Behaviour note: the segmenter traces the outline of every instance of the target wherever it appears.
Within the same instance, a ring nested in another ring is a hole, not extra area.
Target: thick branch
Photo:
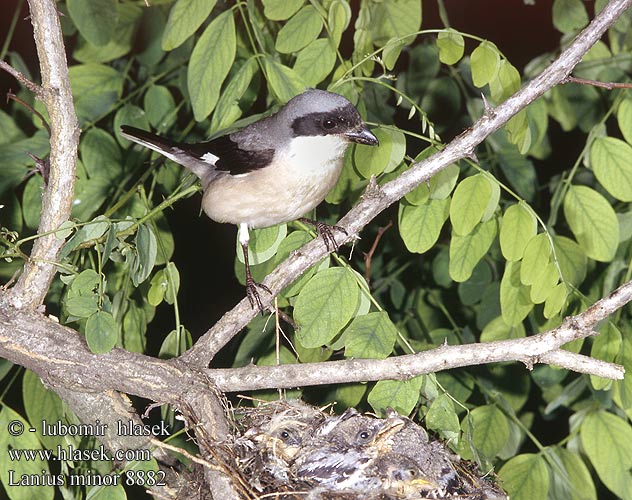
[[[584,54],[600,39],[603,34],[631,4],[632,0],[612,0],[577,37],[573,42],[556,60],[531,82],[496,108],[488,111],[469,129],[456,138],[440,152],[413,166],[397,178],[380,187],[369,188],[361,200],[338,224],[346,229],[348,236],[346,242],[352,241],[366,225],[382,211],[447,166],[459,160],[472,155],[477,145],[504,125],[511,118],[547,91],[564,80],[581,60]],[[244,327],[256,314],[244,299],[201,337],[194,346],[181,357],[184,361],[200,366],[206,366],[217,352]],[[268,275],[264,283],[275,295],[299,277],[307,269],[322,259],[328,253],[321,241],[314,241],[305,245]],[[272,299],[265,297],[268,303]]]
[[[594,328],[596,324],[632,300],[632,281],[624,284],[607,297],[601,299],[579,315],[567,318],[559,328],[525,338],[454,346],[444,345],[432,350],[410,355],[405,355],[381,360],[363,359],[275,366],[248,366],[243,368],[205,371],[222,391],[241,391],[274,388],[288,388],[302,386],[395,379],[404,380],[420,375],[460,367],[507,361],[521,361],[530,368],[537,363],[550,363],[580,372],[594,374],[608,378],[620,380],[624,375],[623,367],[561,350],[561,346],[574,340],[594,334]]]
[[[75,171],[79,130],[72,97],[62,33],[59,21],[56,2],[52,0],[29,0],[32,24],[40,63],[42,86],[38,95],[43,100],[50,118],[51,133],[50,146],[50,172],[48,182],[43,194],[41,216],[38,232],[40,234],[55,230],[69,218],[74,190]],[[42,304],[55,273],[55,263],[64,240],[58,238],[53,234],[37,238],[29,260],[25,265],[23,273],[12,291],[11,301],[17,308],[34,308]]]
[[[417,375],[459,367],[494,362],[518,360],[530,367],[535,363],[550,362],[581,371],[618,379],[623,377],[623,369],[594,359],[594,370],[586,358],[559,350],[561,346],[576,339],[592,335],[596,324],[632,300],[632,281],[625,284],[578,315],[566,319],[560,327],[527,338],[454,346],[442,346],[430,351],[380,360],[366,359],[268,367],[249,366],[244,368],[208,370],[201,373],[177,360],[169,362],[118,349],[98,356],[90,352],[83,339],[76,332],[34,312],[22,311],[19,315],[12,306],[0,301],[0,356],[32,369],[50,384],[84,392],[101,393],[108,390],[115,390],[173,404],[186,412],[204,416],[209,436],[223,436],[228,432],[217,393],[210,386],[209,381],[225,392],[389,379],[406,379]]]

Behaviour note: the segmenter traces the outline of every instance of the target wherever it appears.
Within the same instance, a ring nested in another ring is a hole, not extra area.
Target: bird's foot
[[[266,285],[256,282],[251,276],[247,276],[246,281],[246,288],[247,296],[252,308],[255,309],[255,304],[262,314],[264,314],[266,310],[263,305],[258,289],[260,288],[269,294],[272,295],[271,291]]]
[[[325,223],[307,218],[300,218],[299,220],[306,223],[313,225],[316,229],[317,233],[322,237],[326,247],[328,251],[332,251],[336,250],[339,246],[334,237],[333,230],[339,231],[348,237],[348,233],[343,227],[335,225],[329,225]]]

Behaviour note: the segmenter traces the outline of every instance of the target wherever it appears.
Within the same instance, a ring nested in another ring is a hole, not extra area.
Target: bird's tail
[[[195,152],[191,150],[191,145],[177,142],[131,126],[123,125],[120,129],[121,135],[125,138],[159,153],[171,160],[186,167],[204,182],[208,180],[215,173],[214,164],[217,158],[213,156],[213,158],[201,157]]]

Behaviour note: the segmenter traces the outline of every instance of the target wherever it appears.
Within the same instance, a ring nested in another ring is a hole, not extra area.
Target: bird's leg
[[[347,232],[343,227],[335,225],[329,225],[322,222],[303,217],[297,219],[302,222],[307,223],[315,227],[318,234],[322,237],[326,247],[328,251],[336,250],[339,246],[336,241],[332,230],[336,230],[342,232],[345,236],[349,236]]]
[[[252,308],[256,305],[263,315],[265,311],[257,288],[261,288],[268,293],[272,294],[271,290],[265,285],[256,282],[251,275],[248,256],[248,252],[249,232],[247,224],[241,223],[239,229],[239,240],[242,247],[245,267],[246,287],[247,296]]]

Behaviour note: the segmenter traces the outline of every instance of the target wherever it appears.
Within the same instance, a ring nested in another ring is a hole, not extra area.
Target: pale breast
[[[252,228],[265,227],[297,219],[317,206],[335,185],[342,169],[344,153],[348,143],[338,136],[297,137],[285,151],[280,151],[270,167],[235,176],[227,175],[219,177],[210,184],[205,192],[202,204],[204,210],[212,220],[236,224],[245,223]]]

